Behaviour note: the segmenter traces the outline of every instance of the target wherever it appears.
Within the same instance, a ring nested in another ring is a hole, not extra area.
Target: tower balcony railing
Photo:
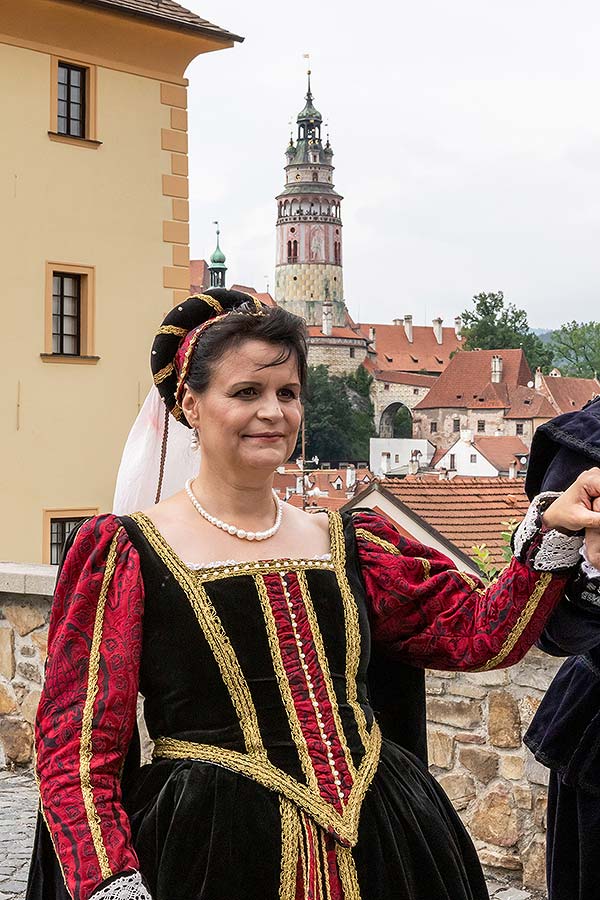
[[[302,212],[304,213],[288,214],[280,214],[277,219],[277,224],[293,223],[302,222],[307,222],[319,220],[323,221],[324,220],[333,224],[340,225],[342,224],[340,217],[324,212],[319,212],[313,211],[312,213]]]

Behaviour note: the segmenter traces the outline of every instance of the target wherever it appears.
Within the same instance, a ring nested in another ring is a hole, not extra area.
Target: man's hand
[[[589,561],[594,567],[600,571],[600,530],[593,528],[587,528],[585,534],[585,539],[586,555]],[[600,513],[600,499],[596,498],[593,503],[593,510]]]
[[[588,529],[600,533],[600,504],[597,512],[594,508],[594,501],[600,498],[600,468],[595,467],[581,473],[573,484],[553,502],[543,514],[543,524],[545,528],[575,533],[583,529]]]

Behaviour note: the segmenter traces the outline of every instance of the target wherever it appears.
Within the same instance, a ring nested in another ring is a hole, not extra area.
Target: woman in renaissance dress
[[[37,771],[43,816],[38,827],[27,900],[277,900],[485,900],[487,892],[474,847],[446,796],[417,757],[381,735],[369,691],[368,672],[400,665],[476,671],[513,664],[532,646],[578,565],[583,528],[599,529],[600,517],[591,507],[600,490],[600,470],[585,471],[565,493],[538,496],[515,534],[513,562],[489,588],[458,571],[444,555],[400,534],[386,518],[370,510],[310,515],[280,501],[272,491],[274,471],[292,455],[301,421],[307,357],[303,322],[282,309],[264,308],[246,295],[216,289],[187,300],[168,314],[154,341],[151,360],[155,384],[166,411],[191,430],[201,449],[198,473],[175,494],[140,513],[96,516],[80,527],[59,575],[52,612],[45,683],[36,724]],[[144,718],[154,746],[152,763],[140,767],[134,757],[137,691],[144,697]],[[173,461],[166,429],[160,461],[161,480]]]

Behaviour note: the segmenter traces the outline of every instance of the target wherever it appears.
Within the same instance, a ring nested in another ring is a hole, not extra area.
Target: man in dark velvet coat
[[[589,569],[576,576],[580,582],[561,602],[549,620],[538,646],[552,655],[570,657],[563,665],[551,685],[525,737],[525,742],[540,762],[550,768],[547,849],[548,900],[600,900],[600,880],[597,867],[597,855],[600,844],[600,577]],[[585,468],[600,465],[600,400],[599,396],[582,410],[560,416],[538,429],[534,437],[526,488],[530,497],[544,490],[565,490]],[[590,560],[598,569],[597,548],[588,545]]]

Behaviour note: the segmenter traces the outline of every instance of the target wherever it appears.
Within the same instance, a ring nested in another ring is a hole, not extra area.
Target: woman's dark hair
[[[307,355],[306,326],[304,320],[280,307],[264,307],[262,314],[257,314],[256,307],[251,301],[237,307],[222,320],[210,326],[199,338],[192,357],[186,382],[193,391],[201,393],[207,389],[213,372],[214,366],[226,352],[236,348],[246,340],[261,340],[280,348],[280,353],[270,362],[265,364],[264,369],[285,363],[294,353],[297,358],[301,395],[304,394],[307,378]]]

